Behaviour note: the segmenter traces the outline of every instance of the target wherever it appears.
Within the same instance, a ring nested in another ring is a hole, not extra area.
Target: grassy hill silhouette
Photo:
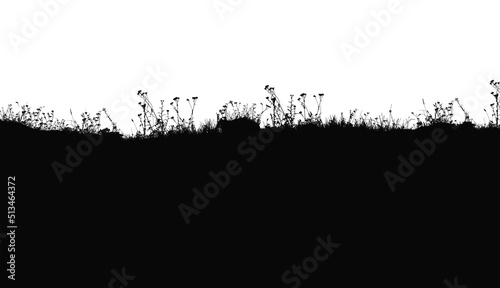
[[[367,125],[367,121],[342,118],[325,123],[308,116],[299,124],[291,120],[283,108],[284,114],[275,114],[268,125],[245,135],[217,131],[213,124],[196,131],[188,129],[190,121],[181,121],[180,129],[163,135],[140,133],[134,137],[120,137],[111,130],[74,129],[74,131],[39,130],[0,120],[0,131],[4,156],[4,176],[15,175],[18,230],[16,268],[20,275],[13,287],[105,287],[113,276],[110,271],[126,267],[127,274],[135,276],[129,287],[236,287],[294,287],[284,281],[284,272],[313,255],[319,238],[341,244],[311,273],[302,270],[308,278],[295,275],[303,287],[446,287],[442,280],[458,278],[460,283],[472,287],[499,287],[500,226],[500,166],[500,130],[493,125],[482,127],[444,121],[424,124],[415,129],[392,126]],[[7,286],[5,276],[0,283]],[[3,260],[0,268],[7,269]]]

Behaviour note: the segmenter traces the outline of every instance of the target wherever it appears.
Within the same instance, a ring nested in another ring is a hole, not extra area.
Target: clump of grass
[[[423,104],[425,109],[420,113],[416,114],[412,111],[412,115],[416,118],[417,122],[417,128],[441,123],[449,124],[453,124],[455,122],[452,120],[453,114],[453,101],[449,102],[447,107],[446,105],[444,108],[442,103],[438,101],[433,104],[434,108],[434,114],[431,113],[427,108],[424,100],[422,99]],[[423,115],[423,119],[419,118]]]
[[[295,114],[290,114],[285,112],[281,104],[279,97],[277,97],[274,91],[274,87],[270,87],[269,85],[265,85],[265,90],[271,95],[265,98],[271,104],[269,105],[270,111],[271,123],[272,127],[289,126],[293,126],[293,119],[295,118]],[[289,111],[295,111],[296,107],[293,107],[293,103],[291,99],[290,104]]]
[[[59,120],[55,118],[54,114],[54,110],[47,112],[43,111],[43,106],[38,108],[32,111],[28,104],[23,105],[19,105],[19,103],[15,102],[21,111],[15,112],[12,104],[9,104],[6,109],[2,108],[0,119],[4,121],[14,121],[22,124],[31,128],[42,130],[60,130],[67,129],[68,125],[64,120]]]
[[[216,123],[211,119],[206,119],[205,122],[201,123],[200,127],[196,130],[198,134],[205,134],[212,133],[215,131],[216,127]]]
[[[306,100],[307,94],[303,92],[297,100],[302,108],[303,109],[297,112],[297,105],[294,104],[294,95],[291,93],[288,106],[284,109],[279,98],[275,92],[275,88],[268,85],[266,85],[264,89],[271,95],[265,98],[270,104],[265,106],[270,109],[270,119],[272,127],[295,127],[296,125],[307,124],[315,124],[319,126],[323,124],[321,117],[321,107],[324,94],[312,95],[316,102],[316,112],[314,113],[307,108]],[[303,119],[296,119],[301,116]]]
[[[324,93],[312,96],[316,101],[316,112],[314,113],[308,109],[306,102],[307,93],[302,93],[299,98],[295,100],[293,93],[290,97],[287,107],[283,106],[279,98],[275,93],[274,87],[266,85],[264,89],[271,95],[266,97],[267,104],[260,103],[261,108],[259,113],[256,104],[243,104],[240,102],[230,101],[222,106],[217,115],[217,121],[223,120],[232,120],[240,118],[246,118],[252,120],[257,123],[264,123],[264,127],[294,127],[303,124],[311,124],[322,125],[321,114],[321,106]],[[297,112],[297,106],[294,101],[298,101],[303,110]],[[261,120],[267,112],[270,112],[268,117],[265,122]],[[303,119],[297,119],[301,117]]]
[[[222,119],[227,120],[233,120],[241,118],[247,118],[252,120],[258,123],[260,123],[262,115],[267,109],[267,108],[262,107],[261,113],[257,112],[257,106],[255,103],[251,105],[247,104],[243,104],[240,102],[230,100],[229,102],[224,104],[217,114],[217,123]]]
[[[374,118],[370,116],[370,112],[360,112],[360,114],[357,118],[356,116],[358,109],[350,110],[348,118],[344,117],[343,111],[341,112],[341,116],[338,118],[335,116],[329,118],[327,122],[326,126],[362,128],[376,130],[384,131],[389,130],[406,129],[410,129],[410,123],[413,119],[395,119],[392,115],[392,104],[389,110],[389,118],[381,114],[377,117]]]
[[[81,114],[81,125],[79,125],[77,121],[74,120],[72,112],[70,108],[70,113],[73,119],[74,127],[73,125],[74,130],[76,130],[82,133],[98,133],[100,130],[101,125],[100,120],[101,115],[100,111],[96,113],[96,116],[92,117],[91,116],[88,112],[85,112]]]
[[[380,116],[376,118],[378,121],[375,128],[381,130],[392,130],[407,129],[411,129],[410,122],[413,120],[409,118],[403,120],[399,118],[395,119],[392,114],[392,106],[391,104],[389,111],[389,117],[387,118],[381,114]]]
[[[500,88],[500,82],[496,82],[492,80],[491,79],[490,84],[495,90],[495,91],[491,93],[495,99],[495,102],[490,104],[490,106],[492,110],[492,117],[491,119],[484,108],[484,110],[488,117],[489,123],[488,123],[490,127],[496,127],[496,128],[500,127],[499,125],[500,121],[500,116],[499,112],[500,108],[500,102],[499,98]]]
[[[147,137],[155,137],[164,136],[170,133],[186,133],[197,132],[194,123],[194,111],[198,97],[193,97],[187,100],[190,106],[191,110],[190,116],[187,120],[180,116],[179,105],[179,97],[174,98],[170,105],[175,113],[174,117],[170,115],[170,110],[164,108],[164,100],[160,100],[161,104],[159,113],[157,114],[147,96],[147,92],[139,90],[137,95],[143,99],[143,102],[138,102],[142,109],[142,113],[138,114],[140,130],[138,128],[133,119],[131,119],[136,129],[136,137],[142,138]],[[169,125],[169,121],[174,123]]]
[[[190,99],[186,99],[186,100],[190,106],[191,111],[190,116],[186,121],[186,119],[181,117],[180,115],[179,108],[179,102],[180,98],[179,97],[175,97],[173,102],[170,103],[176,113],[176,117],[172,117],[172,121],[173,119],[175,123],[174,130],[176,132],[193,132],[196,130],[195,128],[193,115],[196,104],[198,97],[192,97],[192,103]]]
[[[327,120],[326,126],[347,127],[355,127],[356,122],[354,120],[354,115],[356,114],[357,110],[358,109],[353,109],[355,110],[350,110],[349,114],[349,118],[345,118],[343,112],[341,112],[340,118],[335,115]]]
[[[117,132],[118,130],[115,122],[112,121],[105,108],[102,110],[106,115],[112,124],[113,127],[111,131],[109,128],[101,129],[101,123],[100,119],[101,115],[101,111],[97,112],[96,116],[92,117],[88,112],[81,113],[82,120],[82,124],[80,125],[74,120],[72,111],[70,108],[70,112],[73,119],[71,127],[64,119],[60,120],[55,117],[54,110],[47,112],[43,111],[44,106],[38,108],[32,111],[28,104],[21,105],[17,102],[15,102],[21,111],[15,112],[12,104],[8,104],[7,109],[2,109],[0,116],[0,119],[4,121],[14,121],[34,129],[49,131],[75,131],[85,133],[102,133]]]
[[[299,125],[303,123],[308,124],[313,124],[322,125],[321,114],[321,108],[322,100],[324,96],[324,94],[320,93],[318,98],[316,95],[312,95],[315,100],[317,105],[316,110],[317,111],[313,114],[308,108],[307,110],[306,99],[307,94],[306,93],[302,93],[298,99],[298,100],[301,105],[303,109],[303,111],[299,111],[298,114],[299,114],[304,118],[298,120]],[[318,100],[319,97],[319,102]],[[291,101],[290,104],[292,103]]]
[[[82,133],[91,133],[95,134],[108,133],[117,133],[121,134],[118,129],[116,123],[111,118],[107,112],[104,107],[100,112],[99,110],[93,118],[90,113],[86,112],[80,113],[81,119],[81,125],[74,119],[73,114],[70,108],[70,113],[72,117],[72,127],[67,127],[62,130],[69,131],[76,131]],[[102,126],[101,121],[101,116],[102,116],[101,112],[105,112],[104,113],[112,124],[112,129],[107,128],[101,129]]]
[[[398,118],[394,118],[392,114],[392,104],[389,109],[389,115],[388,117],[382,114],[374,118],[367,118],[369,112],[365,113],[365,117],[362,117],[363,121],[362,125],[367,127],[367,128],[384,131],[390,130],[409,129],[411,128],[410,123],[413,119],[408,118],[403,120]]]

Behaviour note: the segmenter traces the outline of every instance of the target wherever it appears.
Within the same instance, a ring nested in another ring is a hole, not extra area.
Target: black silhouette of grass
[[[264,89],[270,94],[265,98],[267,103],[260,103],[260,112],[257,108],[257,104],[244,104],[240,102],[230,101],[223,105],[217,114],[217,120],[208,119],[197,128],[195,127],[194,112],[198,96],[186,100],[191,108],[189,117],[182,117],[179,110],[180,98],[176,97],[170,102],[171,110],[166,108],[162,99],[159,110],[155,110],[147,95],[146,91],[138,91],[137,95],[143,100],[137,104],[142,108],[142,113],[137,115],[138,121],[131,119],[136,129],[135,135],[125,136],[131,138],[152,138],[174,134],[192,134],[221,132],[217,124],[222,119],[229,121],[242,118],[251,120],[264,127],[296,128],[301,125],[323,127],[357,127],[375,130],[389,130],[414,129],[439,124],[464,125],[480,128],[499,128],[500,112],[500,101],[498,96],[500,92],[500,83],[491,80],[490,84],[495,90],[492,94],[496,101],[490,105],[492,111],[491,116],[484,110],[488,117],[488,123],[480,124],[475,123],[469,118],[469,114],[463,107],[457,97],[445,106],[439,101],[433,104],[433,113],[429,111],[424,100],[422,99],[424,109],[417,113],[411,112],[413,118],[401,119],[395,119],[392,115],[392,104],[389,110],[389,117],[382,115],[371,117],[370,112],[358,113],[358,109],[350,110],[347,118],[342,112],[339,117],[331,116],[323,120],[321,107],[323,100],[324,94],[313,95],[315,102],[315,109],[309,109],[306,99],[310,99],[305,92],[297,98],[292,94],[284,106],[272,87],[266,85]],[[54,131],[75,131],[83,133],[110,133],[123,135],[104,107],[93,116],[87,112],[82,113],[80,122],[76,121],[71,110],[72,121],[56,118],[53,110],[44,113],[42,106],[33,111],[27,104],[21,106],[16,102],[21,111],[15,112],[12,103],[0,111],[0,120],[17,122],[34,129]],[[452,120],[454,103],[462,110],[465,116],[463,121]],[[104,114],[111,124],[111,128],[102,128],[101,118]]]
[[[67,283],[79,278],[80,286],[91,287],[109,280],[95,272],[82,277],[80,272],[89,267],[102,272],[126,263],[137,287],[156,287],[168,278],[170,286],[196,287],[211,286],[233,287],[244,278],[246,286],[279,286],[283,270],[313,251],[309,242],[318,236],[332,234],[343,246],[331,261],[324,262],[308,284],[324,287],[402,287],[425,287],[442,285],[441,279],[455,275],[458,268],[471,286],[498,287],[498,246],[500,235],[493,227],[499,227],[498,182],[499,105],[496,91],[488,124],[475,125],[457,98],[446,104],[436,102],[430,107],[423,100],[423,108],[406,119],[395,119],[390,106],[387,116],[352,110],[345,114],[322,118],[323,94],[292,96],[280,100],[273,87],[265,86],[268,96],[265,103],[251,104],[229,101],[218,111],[216,120],[208,118],[196,128],[194,116],[198,97],[188,98],[189,115],[181,115],[182,101],[178,97],[155,108],[143,90],[138,92],[138,103],[143,111],[134,118],[135,132],[128,141],[104,136],[102,143],[89,145],[100,136],[79,134],[120,134],[120,130],[104,108],[95,114],[81,113],[79,119],[61,120],[40,108],[33,110],[27,105],[10,106],[0,111],[0,133],[5,139],[5,161],[22,180],[16,200],[29,215],[23,219],[23,239],[38,239],[23,242],[20,259],[35,256],[46,264],[26,263],[22,271],[34,277],[21,278],[19,286],[30,287],[30,281],[49,287],[67,287]],[[426,158],[393,194],[382,175],[389,169],[400,172],[399,154],[411,162],[419,162],[417,148]],[[178,209],[179,202],[199,209],[188,227]],[[63,182],[58,182],[52,165],[55,160],[70,169],[62,174]],[[64,229],[51,230],[51,237],[39,237],[54,220]],[[44,279],[54,266],[60,269],[59,278]],[[464,119],[454,120],[454,107],[464,111]],[[450,139],[444,142],[420,145],[437,137]],[[165,274],[165,260],[185,265],[169,265],[170,273]],[[283,127],[272,135],[265,127]],[[475,129],[452,130],[454,124]],[[255,132],[258,127],[261,131],[245,139],[239,137]],[[210,204],[203,208],[202,194]],[[92,234],[81,233],[92,225]],[[251,128],[240,133],[240,126]],[[38,129],[57,132],[38,133]],[[145,255],[156,255],[146,261]],[[249,277],[248,271],[258,271]]]
[[[243,116],[230,121],[225,118],[219,120],[216,126],[217,131],[223,133],[232,137],[237,137],[241,138],[249,135],[258,133],[259,129],[260,129],[259,124],[256,120]]]

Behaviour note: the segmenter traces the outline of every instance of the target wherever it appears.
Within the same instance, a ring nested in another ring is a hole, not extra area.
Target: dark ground
[[[354,128],[304,129],[273,132],[273,140],[258,149],[252,147],[247,139],[215,134],[169,136],[164,139],[126,141],[105,135],[80,162],[70,167],[77,158],[67,158],[68,149],[87,151],[88,136],[58,132],[44,132],[22,129],[0,122],[3,182],[6,197],[7,176],[16,176],[16,281],[7,280],[7,239],[1,239],[0,287],[296,287],[291,273],[283,283],[283,274],[314,254],[319,238],[341,244],[329,255],[324,248],[318,254],[330,256],[299,281],[301,287],[446,287],[445,280],[469,287],[500,287],[500,131],[496,129],[470,130],[439,126],[403,131],[378,132]],[[435,148],[404,182],[395,183],[393,193],[384,176],[386,170],[398,175],[399,154],[406,158],[418,148],[414,140],[432,139],[432,133],[441,143],[434,142]],[[195,198],[204,208],[189,216],[189,226],[179,210],[180,203],[193,207],[194,187],[202,191],[206,183],[213,182],[209,172],[220,173],[236,163],[239,174],[229,177],[228,185],[212,198]],[[72,169],[59,180],[53,168],[55,161]],[[0,221],[0,233],[6,232],[7,200],[5,196]],[[123,283],[116,281],[112,270],[122,272],[136,277]]]

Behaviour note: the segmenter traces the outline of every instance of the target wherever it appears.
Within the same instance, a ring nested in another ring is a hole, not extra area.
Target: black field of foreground
[[[271,128],[256,130],[249,135],[212,132],[196,134],[181,134],[151,139],[123,139],[115,135],[33,130],[15,123],[0,122],[0,135],[2,143],[2,178],[15,184],[15,277],[16,281],[8,281],[9,260],[2,256],[0,287],[316,287],[500,287],[500,130],[492,128],[478,129],[447,124],[438,124],[411,130],[402,129],[383,131],[349,127],[300,126],[295,128]],[[7,203],[3,202],[2,229],[7,226]],[[1,255],[6,255],[9,239],[1,239]]]

